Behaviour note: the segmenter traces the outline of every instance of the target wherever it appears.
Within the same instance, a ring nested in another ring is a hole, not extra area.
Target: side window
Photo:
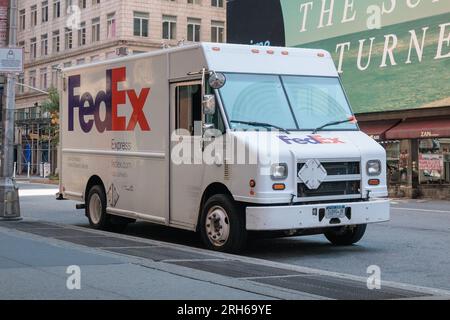
[[[201,87],[198,83],[193,85],[179,86],[176,89],[176,129],[183,129],[188,131],[191,135],[198,134],[202,131],[195,127],[200,126],[202,118],[201,93]]]

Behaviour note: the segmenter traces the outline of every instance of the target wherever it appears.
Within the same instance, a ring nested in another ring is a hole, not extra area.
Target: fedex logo
[[[146,101],[150,92],[150,88],[143,88],[139,94],[134,90],[118,90],[118,84],[126,80],[126,67],[106,70],[106,90],[98,92],[95,97],[88,92],[81,95],[75,95],[75,88],[79,88],[81,84],[81,79],[80,75],[70,76],[68,80],[68,101],[69,105],[68,126],[68,131],[74,131],[74,109],[78,108],[78,117],[81,129],[86,133],[90,132],[95,124],[96,129],[101,133],[105,131],[134,131],[137,125],[144,131],[149,131],[151,130],[143,110]],[[127,101],[127,96],[132,107],[132,113],[128,122],[125,116],[119,116],[118,111],[120,107],[125,105]],[[100,107],[103,102],[106,108],[106,116],[102,120],[100,116]]]
[[[308,144],[314,144],[312,145],[321,144],[343,144],[345,143],[338,138],[325,138],[319,135],[309,135],[305,138],[291,138],[287,136],[278,136],[280,140],[290,145],[294,143],[303,145]]]

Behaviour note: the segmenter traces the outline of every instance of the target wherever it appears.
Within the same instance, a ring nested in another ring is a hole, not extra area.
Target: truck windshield
[[[255,126],[247,126],[242,122],[256,122],[270,124],[291,131],[306,131],[313,130],[329,122],[347,119],[352,113],[338,78],[302,76],[285,76],[226,73],[227,82],[220,90],[221,97],[232,129],[249,129]],[[356,124],[348,122],[328,127],[324,129],[328,131],[335,130],[357,130]]]

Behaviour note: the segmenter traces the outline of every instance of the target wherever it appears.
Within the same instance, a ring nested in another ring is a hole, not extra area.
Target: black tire
[[[348,246],[356,243],[361,240],[361,239],[365,233],[367,224],[360,225],[341,227],[331,228],[323,233],[325,236],[332,244],[340,246]]]
[[[113,216],[106,213],[106,209],[107,203],[106,195],[103,187],[98,185],[94,185],[89,191],[88,196],[86,200],[86,215],[92,228],[100,230],[110,231],[115,232],[123,232],[128,224],[133,221],[130,219]],[[98,217],[94,217],[92,212],[90,212],[91,208],[90,204],[93,200],[97,196],[101,203],[101,213]]]
[[[245,212],[242,207],[234,201],[231,196],[223,194],[218,194],[209,198],[203,206],[200,218],[199,229],[202,240],[208,249],[221,252],[236,253],[240,251],[245,247],[247,240],[247,231],[245,225]],[[227,240],[220,245],[215,244],[210,238],[207,231],[208,217],[208,213],[214,208],[221,208],[225,211],[228,218],[229,229],[229,234]]]

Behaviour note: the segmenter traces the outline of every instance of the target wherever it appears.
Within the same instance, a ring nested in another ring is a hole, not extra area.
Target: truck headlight
[[[369,162],[368,160],[366,167],[366,171],[369,176],[376,176],[381,174],[382,167],[381,165],[381,161],[379,160],[370,160]]]
[[[274,180],[282,180],[287,178],[288,172],[288,167],[286,163],[282,163],[278,164],[273,164],[271,167],[271,178]]]

